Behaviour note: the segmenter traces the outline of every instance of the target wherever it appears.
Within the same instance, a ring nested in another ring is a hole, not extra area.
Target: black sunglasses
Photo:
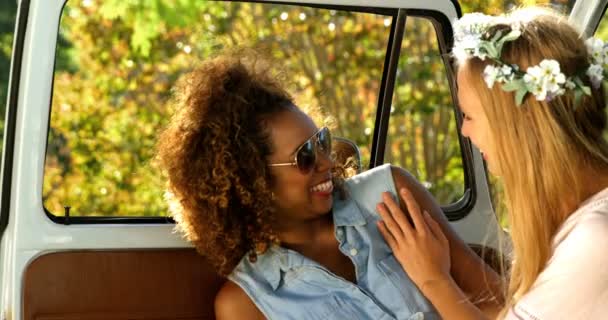
[[[323,127],[301,145],[297,148],[295,158],[293,162],[269,164],[269,166],[297,166],[302,173],[307,173],[311,171],[316,164],[317,158],[317,151],[321,151],[324,156],[330,156],[331,152],[331,143],[332,145],[331,133],[327,127]]]

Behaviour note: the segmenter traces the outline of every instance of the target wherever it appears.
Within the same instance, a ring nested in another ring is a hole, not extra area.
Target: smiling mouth
[[[328,193],[332,191],[333,189],[333,185],[332,180],[327,180],[327,181],[320,183],[310,188],[311,193],[312,192],[319,193]]]

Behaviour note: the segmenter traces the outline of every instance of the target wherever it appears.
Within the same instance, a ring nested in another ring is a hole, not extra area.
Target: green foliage
[[[63,206],[71,205],[74,215],[135,216],[167,215],[161,173],[150,165],[157,134],[166,123],[170,114],[166,106],[174,81],[201,60],[222,48],[253,46],[267,52],[290,76],[285,83],[302,106],[321,106],[335,118],[336,134],[353,140],[361,147],[364,165],[368,165],[380,85],[392,17],[284,5],[211,1],[165,0],[108,0],[101,3],[85,1],[68,2],[62,16],[57,68],[55,73],[50,131],[45,169],[43,194],[45,206],[53,213],[63,214]],[[385,160],[404,166],[425,183],[442,203],[451,203],[463,195],[464,179],[452,99],[434,28],[430,21],[420,18],[409,18],[400,58]],[[484,9],[488,14],[503,11],[512,2],[483,0],[463,5],[463,12]]]
[[[375,109],[390,26],[385,25],[385,17],[381,16],[286,6],[213,2],[195,6],[186,2],[170,6],[161,2],[110,2],[96,8],[94,4],[68,3],[61,24],[61,36],[72,46],[62,48],[72,59],[73,70],[57,70],[56,74],[43,195],[46,207],[52,212],[62,213],[62,206],[71,205],[75,215],[160,215],[166,214],[161,176],[150,164],[157,134],[170,116],[166,107],[171,86],[177,77],[192,68],[197,62],[223,47],[252,46],[261,48],[285,68],[291,79],[286,83],[304,105],[324,105],[329,113],[336,115],[338,135],[352,137],[362,146],[365,157],[369,159],[370,136],[359,126],[363,120],[370,129],[374,126]],[[144,7],[146,13],[136,13]]]

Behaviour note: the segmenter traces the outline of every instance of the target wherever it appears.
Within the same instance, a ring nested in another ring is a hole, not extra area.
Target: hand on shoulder
[[[437,221],[445,220],[447,224],[447,220],[435,198],[433,196],[413,175],[406,170],[400,167],[392,165],[391,170],[396,190],[398,193],[400,189],[405,188],[411,192],[419,206],[425,211],[429,212],[433,218]],[[405,208],[405,204],[401,198],[399,203],[402,208]]]

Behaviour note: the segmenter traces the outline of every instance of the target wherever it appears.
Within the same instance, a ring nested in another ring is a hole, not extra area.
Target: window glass
[[[9,79],[11,55],[12,51],[13,34],[15,26],[15,22],[17,9],[17,1],[2,1],[0,4],[0,159],[2,156],[2,151],[4,132],[4,120],[6,112],[6,107],[8,92],[8,83]]]
[[[456,117],[445,66],[440,52],[434,25],[429,19],[416,17],[407,17],[393,96],[385,154],[385,161],[404,167],[414,175],[437,199],[442,204],[447,205],[455,202],[463,196],[464,188],[464,173]]]
[[[71,206],[71,216],[163,216],[167,214],[161,176],[150,164],[157,134],[169,118],[166,103],[175,80],[205,58],[223,48],[238,46],[255,46],[263,48],[284,67],[289,75],[289,88],[301,105],[319,106],[335,117],[337,126],[334,134],[355,141],[362,151],[363,166],[369,166],[370,150],[379,90],[392,20],[392,16],[285,5],[213,1],[173,1],[167,0],[136,2],[119,0],[88,1],[69,1],[64,8],[60,25],[43,190],[44,205],[51,214],[63,216],[65,206]]]
[[[552,8],[566,15],[569,15],[576,1],[577,0],[476,0],[472,1],[459,1],[463,13],[478,12],[482,12],[486,14],[497,15],[522,6],[543,6]]]

